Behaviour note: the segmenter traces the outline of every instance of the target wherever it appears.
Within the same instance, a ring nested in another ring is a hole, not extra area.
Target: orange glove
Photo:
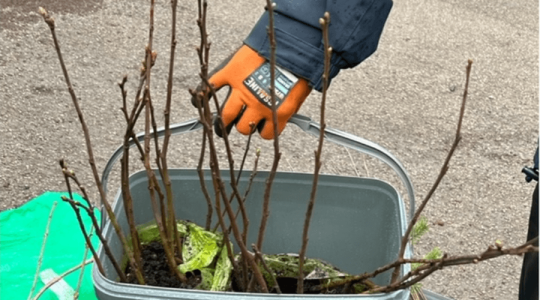
[[[265,139],[274,139],[274,133],[270,91],[270,64],[254,50],[244,45],[234,55],[231,60],[226,63],[224,67],[216,72],[208,81],[218,90],[227,84],[231,89],[222,107],[222,119],[227,131],[235,124],[238,131],[246,136],[251,132],[250,122],[256,124],[261,137]],[[275,83],[278,132],[282,132],[291,116],[296,113],[311,91],[307,81],[294,75],[283,69],[276,67],[276,78]],[[221,136],[221,128],[215,124],[217,134]]]

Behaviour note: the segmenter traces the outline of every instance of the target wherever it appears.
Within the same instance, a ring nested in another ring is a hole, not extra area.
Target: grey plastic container
[[[317,199],[310,227],[308,257],[320,258],[347,272],[355,274],[372,271],[396,259],[400,244],[400,240],[406,229],[407,221],[404,204],[398,192],[388,183],[375,179],[326,175],[321,175],[319,181]],[[94,268],[93,277],[96,294],[100,300],[125,299],[328,299],[374,299],[383,300],[400,299],[405,300],[409,298],[410,290],[402,290],[384,294],[362,295],[288,295],[217,292],[165,288],[119,283],[113,267],[101,247],[98,254],[104,265],[105,275]],[[299,252],[304,218],[312,183],[312,174],[278,172],[274,181],[271,199],[271,212],[268,222],[263,251],[268,254],[283,253],[295,253]],[[204,224],[206,215],[206,202],[200,188],[199,178],[195,170],[173,169],[170,173],[175,199],[176,214],[178,218]],[[352,135],[333,129],[326,129],[325,134],[326,140],[375,156],[391,166],[402,180],[408,191],[410,202],[410,215],[414,210],[414,195],[409,178],[399,162],[385,149],[375,144]],[[136,224],[143,224],[153,220],[153,215],[148,193],[146,172],[139,172],[130,176],[130,186],[134,202]],[[262,199],[268,172],[259,172],[254,181],[246,206],[250,220],[248,244],[256,241],[262,208]],[[123,253],[122,247],[109,221],[105,221],[104,232],[115,257],[121,261]],[[319,125],[304,117],[295,115],[290,121],[305,131],[318,136]],[[113,206],[120,225],[127,235],[129,231],[120,192],[118,192]],[[174,134],[190,132],[202,128],[197,119],[174,126]],[[118,149],[112,157],[104,171],[103,180],[105,186],[113,163],[120,157],[122,149]],[[390,270],[374,278],[375,283],[383,285],[390,281]],[[245,171],[240,181],[245,185],[250,173]],[[227,183],[230,173],[223,170],[222,176]],[[402,275],[410,270],[408,265],[402,268]],[[206,179],[209,186],[211,178],[207,172]]]

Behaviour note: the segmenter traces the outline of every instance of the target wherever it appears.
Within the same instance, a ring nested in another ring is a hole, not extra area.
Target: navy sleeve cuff
[[[321,29],[296,21],[281,14],[275,12],[274,25],[275,23],[276,49],[276,62],[279,66],[308,81],[313,88],[318,91],[322,91],[322,77],[324,70],[324,56]],[[269,60],[270,54],[270,42],[268,36],[267,30],[269,23],[269,13],[265,12],[253,29],[247,38],[244,43],[256,51],[262,56]],[[330,72],[330,81],[338,74],[341,68],[345,68],[346,62],[340,59],[340,57],[334,53],[332,56]],[[302,33],[302,39],[289,33],[290,32],[297,32]]]

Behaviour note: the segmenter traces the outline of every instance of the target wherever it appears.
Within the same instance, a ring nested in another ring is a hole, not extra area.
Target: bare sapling
[[[177,0],[171,0],[172,22],[170,36],[170,52],[164,111],[164,138],[160,140],[152,90],[152,71],[158,55],[154,48],[154,26],[155,0],[150,0],[147,41],[134,99],[129,104],[126,89],[127,75],[118,83],[122,99],[121,111],[125,120],[120,171],[122,199],[129,229],[129,237],[125,236],[107,199],[94,159],[90,134],[69,77],[55,32],[55,21],[44,8],[39,10],[51,32],[55,48],[69,93],[83,131],[88,159],[106,216],[112,225],[123,247],[128,269],[116,259],[104,236],[88,193],[73,171],[61,159],[60,164],[69,196],[61,198],[72,207],[86,242],[87,250],[95,257],[91,260],[84,259],[79,269],[92,260],[101,274],[105,273],[104,263],[91,243],[91,234],[83,222],[83,213],[89,216],[103,250],[113,266],[121,282],[132,282],[134,277],[141,286],[147,283],[143,269],[142,243],[134,216],[134,196],[130,189],[130,162],[135,154],[139,156],[148,181],[148,196],[170,274],[184,284],[188,278],[177,265],[182,262],[183,238],[179,232],[169,165],[167,156],[170,146],[172,97],[177,39]],[[219,228],[223,236],[222,245],[232,266],[234,282],[242,292],[283,293],[285,286],[279,286],[276,271],[270,268],[264,258],[263,246],[270,213],[272,189],[282,155],[280,146],[276,92],[276,59],[275,4],[270,0],[265,0],[269,19],[268,27],[270,78],[270,102],[273,136],[272,166],[264,183],[261,218],[254,244],[247,239],[250,222],[245,202],[249,194],[256,175],[261,151],[256,149],[251,176],[242,175],[257,125],[252,123],[238,170],[229,137],[229,128],[225,127],[222,117],[222,107],[219,102],[215,86],[211,84],[209,74],[210,41],[207,31],[207,0],[198,0],[198,15],[197,20],[200,36],[197,52],[200,68],[200,86],[190,92],[203,129],[200,153],[197,165],[197,172],[206,207],[205,229],[215,231]],[[324,68],[322,76],[322,98],[320,104],[320,125],[311,188],[303,224],[296,282],[296,294],[324,292],[338,288],[345,293],[358,293],[352,285],[359,283],[365,285],[364,294],[386,293],[411,287],[444,267],[476,263],[506,255],[518,255],[538,251],[537,238],[516,247],[507,247],[498,241],[479,254],[452,256],[445,254],[436,258],[406,258],[405,253],[409,244],[414,240],[413,230],[425,208],[442,181],[460,141],[469,85],[472,61],[468,61],[465,84],[455,137],[436,180],[411,219],[400,242],[397,259],[370,272],[326,281],[314,286],[304,282],[310,226],[316,201],[322,165],[322,153],[326,127],[325,113],[333,50],[329,41],[330,15],[327,11],[319,21],[322,29]],[[382,287],[369,280],[384,272],[391,273],[391,281]],[[223,145],[228,171],[221,168],[218,151]],[[138,123],[144,127],[143,140],[134,133]],[[47,227],[38,265],[39,270],[49,227]],[[75,201],[73,189],[78,189],[84,201]],[[240,258],[233,253],[232,241],[240,248]],[[415,263],[411,271],[403,272],[403,266]],[[214,212],[217,218],[216,225],[212,228]],[[214,131],[220,133],[221,139],[215,138]],[[135,153],[129,151],[134,144],[136,148]],[[204,171],[205,163],[209,168],[209,172]],[[34,283],[29,299],[36,288]],[[240,191],[240,182],[245,189]]]
[[[307,209],[304,223],[302,239],[302,246],[299,255],[298,282],[297,285],[297,294],[302,294],[304,290],[304,276],[303,271],[304,261],[309,239],[308,237],[309,227],[316,198],[319,175],[322,164],[321,159],[322,148],[324,139],[324,131],[326,127],[325,116],[325,109],[327,92],[329,80],[330,65],[330,61],[332,53],[332,49],[329,43],[328,29],[330,22],[330,16],[329,12],[325,12],[324,17],[319,20],[322,30],[324,46],[324,63],[323,82],[322,99],[320,109],[320,131],[318,143],[318,147],[314,154],[315,158],[315,163],[312,188],[310,198]]]
[[[273,133],[274,133],[273,148],[274,149],[272,166],[267,179],[263,197],[263,201],[262,214],[256,243],[255,247],[258,251],[262,252],[264,238],[267,224],[270,213],[270,203],[272,186],[277,172],[281,155],[279,144],[279,138],[278,123],[275,88],[276,50],[277,45],[275,36],[274,19],[274,12],[275,4],[270,0],[266,0],[266,7],[269,18],[269,25],[267,29],[267,33],[269,38],[270,54],[269,60],[270,68],[270,95],[272,115]],[[252,278],[248,288],[248,292],[253,290],[254,278]],[[258,262],[258,257],[256,257],[255,262]]]
[[[91,140],[87,126],[69,77],[69,75],[63,59],[58,40],[56,36],[54,19],[44,8],[40,7],[39,12],[44,19],[45,23],[49,26],[53,40],[55,48],[64,77],[66,83],[75,109],[84,134],[86,148],[89,160],[89,164],[91,168],[95,183],[98,189],[102,205],[103,205],[112,224],[125,250],[130,265],[137,276],[137,279],[140,284],[144,284],[144,279],[135,260],[134,255],[124,234],[118,223],[113,211],[107,199],[106,194],[103,188],[95,162]]]
[[[101,273],[103,270],[102,263],[97,254],[91,242],[90,235],[86,230],[80,214],[80,209],[82,208],[90,218],[93,226],[107,256],[111,262],[117,274],[122,282],[126,282],[126,276],[113,254],[106,240],[103,235],[96,216],[94,212],[94,207],[89,199],[88,194],[84,186],[82,186],[74,171],[68,168],[64,160],[60,160],[60,164],[68,191],[69,197],[62,197],[62,200],[70,204],[76,215],[80,227],[88,247],[92,253],[97,266]],[[87,206],[86,206],[79,202],[74,200],[70,180],[74,182],[82,194],[82,198],[86,201]]]
[[[204,159],[206,151],[206,135],[207,133],[206,128],[203,128],[202,137],[201,149],[200,153],[197,167],[197,171],[199,178],[199,180],[203,194],[207,204],[207,215],[205,225],[205,230],[210,230],[212,222],[213,209],[212,200],[206,186],[206,180],[205,182],[204,172],[202,168],[204,163]],[[215,227],[214,231],[217,229]],[[220,225],[218,224],[216,227]]]
[[[212,122],[212,116],[209,103],[210,97],[212,97],[217,110],[216,122],[224,130],[219,103],[215,91],[208,81],[208,64],[210,44],[208,41],[208,35],[206,31],[206,21],[207,1],[199,1],[199,17],[197,21],[200,30],[201,38],[201,45],[197,49],[201,70],[200,76],[202,81],[202,88],[198,91],[190,91],[195,98],[200,116],[200,120],[207,133],[206,136],[209,148],[211,173],[216,197],[215,201],[216,209],[221,227],[224,235],[224,240],[233,266],[237,265],[232,256],[231,250],[228,241],[226,224],[221,216],[221,203],[224,204],[231,224],[234,237],[241,251],[242,259],[243,264],[249,264],[263,291],[267,292],[267,288],[261,273],[254,261],[253,255],[249,253],[244,242],[243,244],[239,228],[234,217],[234,212],[228,198],[224,183],[221,177],[215,142],[213,137]],[[231,185],[234,192],[239,201],[239,205],[243,205],[236,187],[234,172],[234,162],[232,159],[232,153],[225,133],[223,138],[226,148],[231,174]],[[244,276],[247,277],[247,267],[243,267]]]
[[[129,187],[129,163],[130,141],[134,135],[131,124],[132,119],[127,112],[127,100],[126,102],[127,92],[125,89],[125,84],[127,81],[127,76],[124,76],[121,82],[118,84],[121,90],[122,96],[122,103],[123,105],[121,109],[123,113],[127,124],[123,142],[123,155],[121,159],[121,190],[124,203],[124,208],[130,231],[131,239],[131,244],[133,247],[134,258],[138,266],[142,266],[141,250],[141,246],[134,218],[133,203],[132,196]],[[144,153],[137,139],[136,145],[138,146],[140,152]],[[133,116],[133,122],[136,123],[136,118]]]
[[[80,271],[78,280],[77,285],[75,289],[75,293],[74,298],[75,300],[79,299],[80,290],[82,286],[83,282],[85,268],[86,264],[84,262],[87,260],[89,248],[88,244],[87,244],[84,252],[82,262],[80,265]],[[91,227],[90,231],[89,236],[92,237],[95,228]]]
[[[521,245],[513,248],[510,247],[506,248],[499,242],[489,246],[487,250],[479,254],[456,256],[451,256],[444,254],[442,258],[434,259],[422,259],[414,258],[408,259],[404,258],[404,250],[410,239],[413,228],[431,197],[437,188],[449,168],[448,164],[461,138],[460,132],[464,115],[468,89],[472,60],[469,60],[466,70],[466,81],[455,138],[451,148],[446,158],[440,173],[433,186],[428,193],[415,213],[414,217],[410,222],[405,234],[402,239],[400,251],[396,260],[369,273],[352,276],[336,281],[310,288],[310,292],[315,292],[355,283],[366,283],[366,280],[389,270],[394,269],[392,276],[392,281],[387,286],[369,286],[363,293],[367,294],[376,293],[386,293],[410,287],[426,278],[434,272],[448,266],[468,264],[475,264],[482,261],[506,255],[522,255],[529,252],[538,252],[538,247],[532,246],[538,241],[538,237]],[[402,265],[416,263],[421,265],[403,276],[399,277],[400,272]]]
[[[48,216],[46,228],[44,234],[40,252],[38,258],[38,260],[35,274],[33,282],[28,298],[28,300],[30,300],[35,290],[37,284],[40,271],[44,255],[45,248],[47,243],[47,241],[49,234],[51,222],[58,202],[54,201]]]
[[[406,248],[410,238],[411,233],[421,214],[447,172],[449,168],[449,163],[461,139],[461,128],[463,120],[468,91],[469,82],[471,69],[473,61],[469,59],[466,69],[466,79],[460,112],[458,123],[454,140],[451,148],[448,153],[438,176],[432,187],[416,211],[406,230],[405,234],[402,238],[398,257],[398,261],[403,260]],[[399,265],[393,270],[391,282],[395,283],[398,279],[400,271],[401,265]]]
[[[165,214],[166,210],[164,200],[164,195],[161,190],[156,174],[152,168],[150,159],[151,153],[150,143],[152,138],[154,139],[158,168],[160,165],[159,159],[160,153],[157,136],[157,127],[155,123],[151,93],[151,70],[157,57],[157,52],[153,50],[154,20],[154,15],[155,1],[152,0],[150,4],[149,29],[149,34],[148,43],[145,49],[146,54],[143,68],[140,72],[145,74],[143,94],[143,102],[145,107],[144,130],[144,154],[143,159],[144,165],[148,179],[148,187],[154,215],[169,268],[171,273],[175,275],[181,282],[186,282],[186,276],[178,270],[175,255],[175,237],[179,237],[173,232],[176,231],[176,226],[173,213]],[[173,221],[172,228],[167,228],[167,214],[170,218],[169,224]],[[172,198],[172,190],[169,183],[167,194]],[[173,207],[169,207],[168,210],[173,210]],[[173,45],[175,41],[173,37],[172,41]],[[151,133],[151,126],[153,129]]]
[[[279,138],[278,123],[275,88],[276,50],[276,43],[274,23],[274,12],[275,4],[270,0],[266,0],[266,6],[269,17],[268,33],[270,44],[270,55],[269,59],[270,67],[270,94],[271,100],[272,118],[274,134],[273,146],[274,148],[273,163],[268,178],[267,178],[265,190],[263,198],[263,208],[256,246],[259,251],[263,251],[262,249],[267,222],[270,212],[269,206],[270,204],[271,191],[273,182],[277,172],[281,155],[279,144]]]

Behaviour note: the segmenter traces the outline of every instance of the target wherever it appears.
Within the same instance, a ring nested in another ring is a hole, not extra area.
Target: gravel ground
[[[508,245],[519,245],[525,238],[533,185],[525,182],[519,170],[530,163],[538,137],[538,2],[527,0],[508,1],[498,0],[410,0],[395,2],[377,52],[359,67],[344,71],[334,81],[329,93],[327,116],[328,125],[369,139],[389,149],[405,166],[414,183],[418,198],[425,196],[436,176],[453,140],[465,78],[465,67],[468,59],[474,60],[462,141],[452,161],[450,170],[425,212],[432,226],[415,250],[419,256],[436,246],[450,254],[479,253],[498,238]],[[48,28],[36,13],[38,5],[45,6],[55,15],[57,32],[72,81],[88,123],[94,144],[97,166],[101,169],[122,138],[121,98],[116,84],[123,74],[129,74],[129,96],[133,97],[135,80],[147,38],[147,1],[80,0],[76,1],[0,0],[0,77],[1,123],[0,210],[14,208],[48,190],[65,190],[57,160],[64,157],[95,196],[81,131],[61,73]],[[516,299],[522,257],[504,257],[476,265],[443,269],[424,282],[426,288],[456,299]],[[239,45],[263,10],[264,1],[256,5],[252,0],[210,1],[208,26],[212,45],[212,65],[216,64]],[[187,89],[197,84],[197,59],[194,49],[198,42],[198,30],[195,23],[196,1],[180,1],[178,24],[180,28],[175,77],[173,121],[178,122],[194,118],[196,113],[189,103]],[[401,186],[384,166],[370,158],[330,145],[324,147],[324,173],[378,177]],[[167,1],[157,0],[155,47],[159,54],[153,77],[153,99],[163,102],[167,77],[170,8]],[[291,127],[282,136],[283,158],[280,171],[309,171],[313,168],[314,140]],[[171,156],[173,166],[194,168],[198,155],[198,136],[176,139]],[[313,93],[299,112],[318,120],[319,93]],[[241,157],[245,143],[243,138],[234,133],[232,141],[237,158]],[[253,144],[270,156],[272,143],[256,138]],[[268,170],[271,162],[267,157],[260,165]]]

